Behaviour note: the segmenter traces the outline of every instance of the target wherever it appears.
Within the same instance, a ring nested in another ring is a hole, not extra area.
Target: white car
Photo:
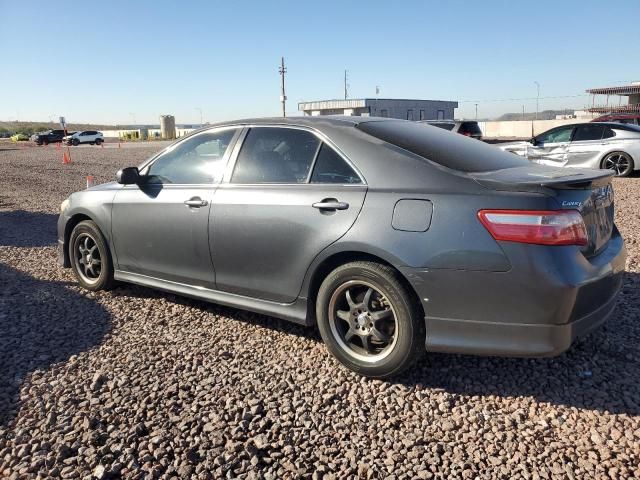
[[[104,142],[103,135],[101,132],[95,131],[81,131],[64,137],[63,142],[67,144],[76,146],[81,144],[86,143],[93,145],[99,145]]]
[[[505,143],[496,145],[500,149],[526,157],[532,162],[550,166],[604,169],[609,169],[615,172],[616,176],[628,176],[632,171],[640,169],[640,127],[634,125],[609,122],[592,122],[560,126],[547,131],[527,141]]]

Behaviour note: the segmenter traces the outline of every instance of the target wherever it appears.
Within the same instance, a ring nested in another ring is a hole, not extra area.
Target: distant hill
[[[45,131],[51,129],[59,129],[60,127],[59,123],[43,122],[20,122],[12,121],[8,122],[0,121],[0,134],[7,133],[23,133],[30,135],[36,132]],[[117,129],[119,126],[99,124],[73,123],[67,124],[67,129],[71,131],[92,130],[100,130]]]
[[[523,115],[520,111],[520,113],[507,113],[500,116],[495,120],[502,121],[527,120],[535,120],[536,116],[535,112],[528,112]],[[545,110],[538,113],[538,120],[548,120],[555,119],[557,115],[561,115],[572,114],[574,110]]]

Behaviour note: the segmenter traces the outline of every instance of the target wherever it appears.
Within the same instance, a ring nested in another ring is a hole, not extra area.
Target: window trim
[[[325,143],[337,153],[353,170],[361,181],[360,183],[341,183],[329,184],[334,186],[361,187],[367,185],[365,178],[360,171],[353,163],[326,135],[312,128],[303,125],[287,124],[260,124],[253,123],[243,125],[243,130],[241,134],[237,139],[222,180],[218,185],[243,186],[275,186],[330,185],[323,183],[310,184],[310,179],[322,144]],[[304,183],[234,183],[230,181],[237,162],[240,151],[249,132],[253,128],[284,128],[301,130],[309,132],[318,138],[320,142],[316,151],[307,176]]]
[[[244,130],[243,125],[231,125],[227,126],[223,126],[208,128],[206,130],[198,131],[186,136],[166,147],[139,166],[140,175],[146,175],[150,167],[165,153],[173,150],[182,143],[195,137],[202,135],[220,132],[226,130],[235,129],[236,131],[230,142],[229,146],[223,156],[222,161],[225,165],[222,177],[219,182],[202,183],[196,184],[179,184],[175,183],[167,184],[156,184],[162,186],[162,188],[173,188],[178,187],[182,188],[189,187],[214,187],[223,183],[230,158],[238,143],[240,137]],[[138,188],[137,185],[123,187],[129,187]]]

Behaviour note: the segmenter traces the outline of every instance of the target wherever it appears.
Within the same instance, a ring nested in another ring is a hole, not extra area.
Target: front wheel
[[[105,290],[112,287],[114,280],[114,271],[111,256],[103,236],[96,224],[92,221],[86,220],[77,224],[71,234],[69,242],[69,255],[74,273],[80,285],[85,288],[92,291]]]
[[[617,177],[626,177],[633,171],[634,167],[633,159],[627,153],[621,152],[613,152],[606,155],[602,162],[602,168],[612,170]]]
[[[383,378],[397,375],[414,363],[424,351],[425,337],[425,323],[417,303],[397,272],[390,267],[375,262],[359,261],[346,264],[332,271],[323,282],[318,292],[316,307],[316,317],[321,335],[330,352],[344,365],[356,372],[369,377]]]
[[[74,146],[78,146],[80,142],[79,141],[78,139],[73,139],[72,141],[72,145]]]

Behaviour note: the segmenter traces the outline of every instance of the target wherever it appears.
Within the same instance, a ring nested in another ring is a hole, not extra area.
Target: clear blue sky
[[[541,85],[540,108],[580,108],[589,102],[587,97],[550,99],[545,97],[583,95],[586,88],[613,85],[640,79],[640,0],[604,2],[598,0],[472,1],[292,1],[194,2],[134,1],[85,2],[0,0],[0,43],[4,55],[0,65],[0,120],[43,120],[63,114],[72,122],[131,123],[134,113],[137,123],[157,123],[159,114],[173,113],[178,123],[199,122],[201,107],[206,121],[279,114],[279,62],[283,54],[287,64],[288,113],[297,114],[297,101],[338,98],[343,95],[343,71],[349,69],[350,97],[374,96],[378,84],[381,98],[418,98],[462,101],[456,115],[474,117],[474,100],[478,100],[479,117],[492,117],[508,111],[535,111],[536,81]],[[488,101],[509,98],[530,100]]]

